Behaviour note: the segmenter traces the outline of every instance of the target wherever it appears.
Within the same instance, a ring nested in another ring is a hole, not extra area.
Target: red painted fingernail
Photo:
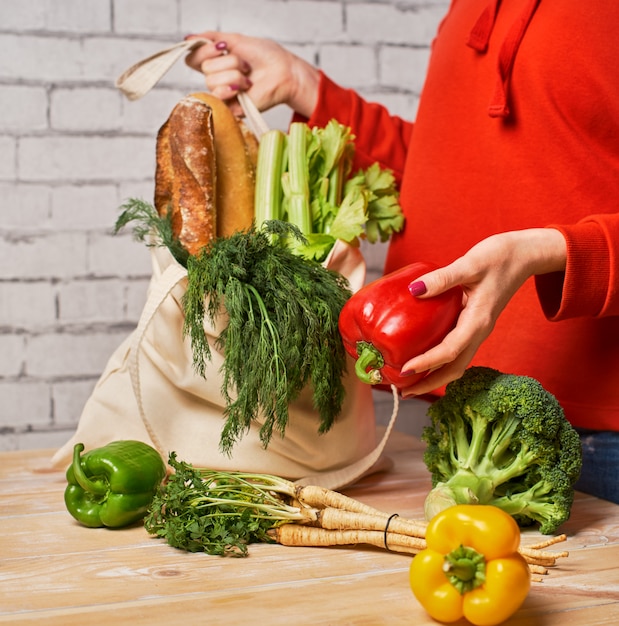
[[[426,293],[427,289],[426,284],[422,281],[415,281],[410,283],[408,287],[410,293],[414,296],[420,296]]]
[[[240,88],[239,85],[235,84],[230,84],[229,87],[230,90],[233,91],[239,91]]]
[[[227,49],[227,45],[225,41],[220,41],[215,44],[215,48],[218,50],[225,50]]]

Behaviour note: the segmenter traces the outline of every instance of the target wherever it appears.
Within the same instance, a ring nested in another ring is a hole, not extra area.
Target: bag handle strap
[[[116,80],[115,85],[130,100],[136,100],[147,94],[182,56],[211,41],[203,38],[196,38],[183,41],[166,48],[136,63],[123,72]],[[244,92],[238,92],[237,98],[243,110],[248,127],[258,138],[269,129],[263,117],[249,96]]]
[[[139,359],[142,344],[147,330],[156,313],[175,287],[187,277],[187,270],[179,264],[171,263],[163,272],[160,277],[152,286],[137,327],[133,335],[129,353],[129,372],[139,414],[154,445],[163,456],[168,455],[151,425],[146,415],[142,396]]]

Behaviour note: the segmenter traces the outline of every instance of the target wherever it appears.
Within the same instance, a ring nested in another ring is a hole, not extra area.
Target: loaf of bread
[[[197,255],[217,234],[216,190],[217,184],[216,157],[212,109],[199,99],[188,97],[182,99],[174,108],[165,124],[158,133],[155,184],[155,206],[160,215],[171,213],[173,234],[191,255]]]
[[[163,216],[171,212],[173,234],[191,255],[195,255],[215,237],[226,237],[238,231],[250,228],[254,218],[255,171],[258,147],[257,139],[220,99],[205,93],[196,93],[182,99],[173,109],[168,119],[159,130],[157,137],[155,187],[154,203],[159,214]]]
[[[238,231],[247,229],[252,225],[254,214],[255,171],[257,156],[257,140],[239,119],[235,117],[226,104],[218,98],[206,93],[195,93],[190,96],[198,99],[211,107],[213,114],[217,175],[217,236],[227,237]]]

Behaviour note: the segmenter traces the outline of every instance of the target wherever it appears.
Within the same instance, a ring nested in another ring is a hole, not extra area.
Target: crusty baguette
[[[157,150],[157,166],[155,186],[155,206],[161,216],[171,209],[173,234],[191,255],[196,255],[216,236],[217,220],[216,195],[217,181],[212,109],[202,101],[191,97],[185,97],[176,105],[158,135]]]
[[[155,184],[154,204],[160,216],[165,216],[169,210],[172,210],[172,183],[173,175],[169,139],[169,132],[170,122],[168,118],[158,131],[156,143],[156,161]]]
[[[218,98],[206,93],[195,93],[190,96],[200,100],[212,108],[217,172],[217,236],[227,237],[238,231],[250,228],[254,219],[255,167],[257,151],[257,141],[253,135],[244,129],[225,103]]]

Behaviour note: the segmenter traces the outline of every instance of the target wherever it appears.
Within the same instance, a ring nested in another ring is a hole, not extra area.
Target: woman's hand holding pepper
[[[461,285],[464,291],[464,307],[454,328],[440,344],[404,364],[401,374],[430,371],[427,376],[415,384],[402,390],[402,396],[407,397],[428,393],[460,377],[470,363],[481,344],[490,334],[500,314],[516,292],[530,276],[565,270],[566,258],[566,242],[560,231],[550,228],[536,228],[502,233],[488,237],[474,246],[465,254],[450,264],[419,277],[411,290],[419,294],[415,297],[425,298],[437,295],[456,285]]]
[[[302,115],[309,117],[316,106],[318,95],[319,73],[315,67],[271,40],[246,36],[238,33],[224,33],[216,31],[206,31],[186,38],[204,38],[213,42],[201,46],[187,56],[186,62],[191,68],[204,74],[207,87],[212,94],[228,102],[235,114],[243,114],[235,96],[241,91],[246,91],[260,111],[264,111],[280,104],[286,104]]]

